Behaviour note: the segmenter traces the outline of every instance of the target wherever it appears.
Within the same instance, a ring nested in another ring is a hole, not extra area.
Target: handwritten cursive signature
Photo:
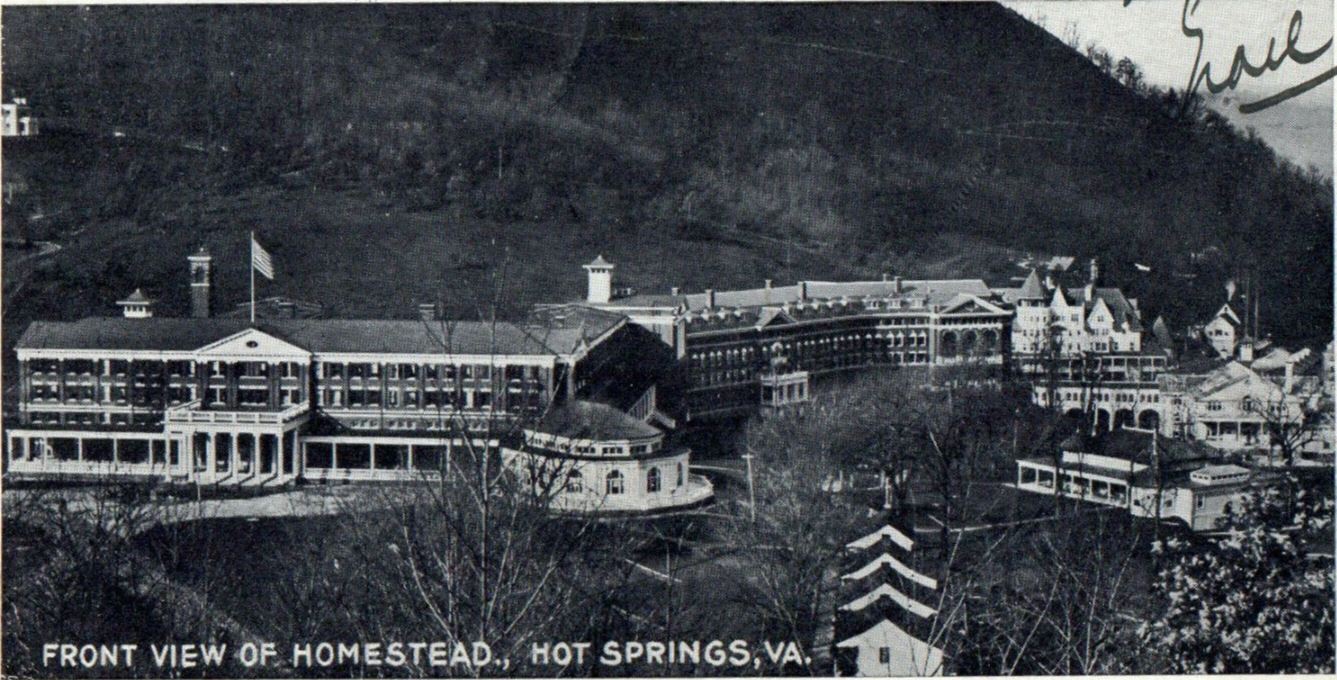
[[[1184,35],[1199,41],[1186,93],[1191,96],[1204,84],[1211,93],[1216,94],[1236,87],[1244,76],[1257,77],[1269,71],[1278,71],[1288,60],[1301,65],[1313,62],[1328,52],[1333,43],[1332,37],[1316,48],[1305,50],[1298,47],[1303,21],[1302,12],[1298,9],[1292,14],[1284,46],[1279,53],[1274,54],[1277,44],[1276,36],[1269,39],[1265,59],[1256,65],[1247,58],[1245,45],[1237,45],[1227,76],[1221,82],[1212,78],[1212,64],[1203,60],[1205,40],[1203,28],[1189,26],[1189,16],[1196,12],[1200,0],[1185,0],[1181,21],[1181,29]],[[1247,114],[1263,110],[1304,93],[1337,75],[1336,67],[1305,81],[1258,100],[1241,104],[1238,111]]]

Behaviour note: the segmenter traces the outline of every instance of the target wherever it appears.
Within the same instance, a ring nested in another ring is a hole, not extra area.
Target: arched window
[[[661,490],[661,477],[659,469],[656,467],[651,467],[647,474],[646,481],[646,487],[647,493],[655,493]]]
[[[572,470],[568,473],[565,488],[566,492],[578,493],[583,491],[583,482],[581,473],[577,470]]]
[[[606,493],[610,495],[617,494],[622,494],[624,491],[624,481],[622,473],[617,470],[612,470],[606,477]]]
[[[680,461],[677,465],[677,480],[676,484],[679,488],[684,484],[684,470],[683,465]]]

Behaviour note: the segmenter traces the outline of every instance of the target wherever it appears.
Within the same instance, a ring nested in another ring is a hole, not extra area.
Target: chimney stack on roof
[[[799,296],[800,300],[808,300],[808,288],[807,281],[800,281],[798,285],[799,285]]]
[[[676,286],[670,287],[670,295],[675,297],[680,295],[681,293],[680,287]]]
[[[211,316],[211,256],[202,245],[195,254],[188,256],[190,274],[191,316],[195,318],[207,318]]]
[[[772,288],[773,284],[773,280],[771,279],[765,279],[764,285],[765,289],[769,290]]]
[[[903,280],[901,276],[898,275],[893,278],[894,286],[894,292],[897,294],[901,294],[903,291]]]
[[[614,265],[603,258],[601,253],[595,260],[583,266],[587,271],[587,302],[595,304],[606,304],[610,302],[613,296],[612,281]]]
[[[423,321],[429,322],[437,320],[437,311],[435,303],[421,303],[417,305],[420,318]]]
[[[713,288],[707,288],[705,292],[707,300],[707,308],[713,309],[716,305],[716,301],[715,292]]]

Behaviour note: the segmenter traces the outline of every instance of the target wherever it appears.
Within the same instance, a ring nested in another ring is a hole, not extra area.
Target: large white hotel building
[[[120,302],[122,316],[33,322],[17,341],[20,397],[17,412],[6,419],[6,470],[13,476],[136,477],[216,485],[279,486],[298,481],[404,481],[448,473],[452,451],[506,421],[518,435],[486,442],[517,468],[558,469],[564,475],[556,503],[563,508],[637,512],[690,506],[710,499],[710,483],[689,473],[690,452],[674,444],[677,425],[807,401],[815,379],[874,366],[941,366],[969,362],[1025,370],[1034,354],[1033,329],[1069,328],[1070,358],[1095,352],[1122,372],[1135,365],[1137,390],[1165,364],[1164,354],[1143,352],[1138,308],[1115,289],[1095,286],[1071,292],[1030,279],[1020,288],[992,288],[979,279],[836,282],[810,281],[740,290],[616,295],[612,264],[600,257],[586,265],[589,291],[584,301],[536,306],[527,320],[494,324],[440,319],[429,304],[413,320],[361,320],[310,318],[222,319],[211,314],[211,257],[203,250],[189,257],[192,315],[181,319],[154,316],[151,302],[140,290]]]

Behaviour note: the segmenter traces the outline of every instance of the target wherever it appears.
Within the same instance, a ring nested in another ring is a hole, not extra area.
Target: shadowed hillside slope
[[[1165,102],[1135,95],[1042,30],[996,4],[895,5],[207,7],[5,8],[6,89],[27,94],[65,135],[5,146],[5,173],[22,172],[29,186],[7,214],[42,215],[41,233],[66,246],[6,289],[5,338],[11,342],[28,320],[112,312],[110,302],[139,285],[160,299],[160,314],[185,310],[185,253],[203,242],[216,254],[220,303],[227,307],[246,298],[245,235],[254,229],[274,254],[281,278],[261,291],[319,302],[338,315],[410,316],[416,301],[441,298],[453,314],[477,316],[498,288],[508,315],[534,301],[579,296],[584,282],[578,265],[601,252],[616,262],[626,284],[648,288],[754,285],[763,278],[917,275],[1008,277],[1023,274],[1008,261],[1024,251],[1101,256],[1108,278],[1176,326],[1203,319],[1221,302],[1224,279],[1252,266],[1262,279],[1263,327],[1281,340],[1316,342],[1331,336],[1332,209],[1330,185],[1277,162],[1270,149],[1209,115],[1171,116]],[[1221,255],[1190,260],[1214,245]]]

